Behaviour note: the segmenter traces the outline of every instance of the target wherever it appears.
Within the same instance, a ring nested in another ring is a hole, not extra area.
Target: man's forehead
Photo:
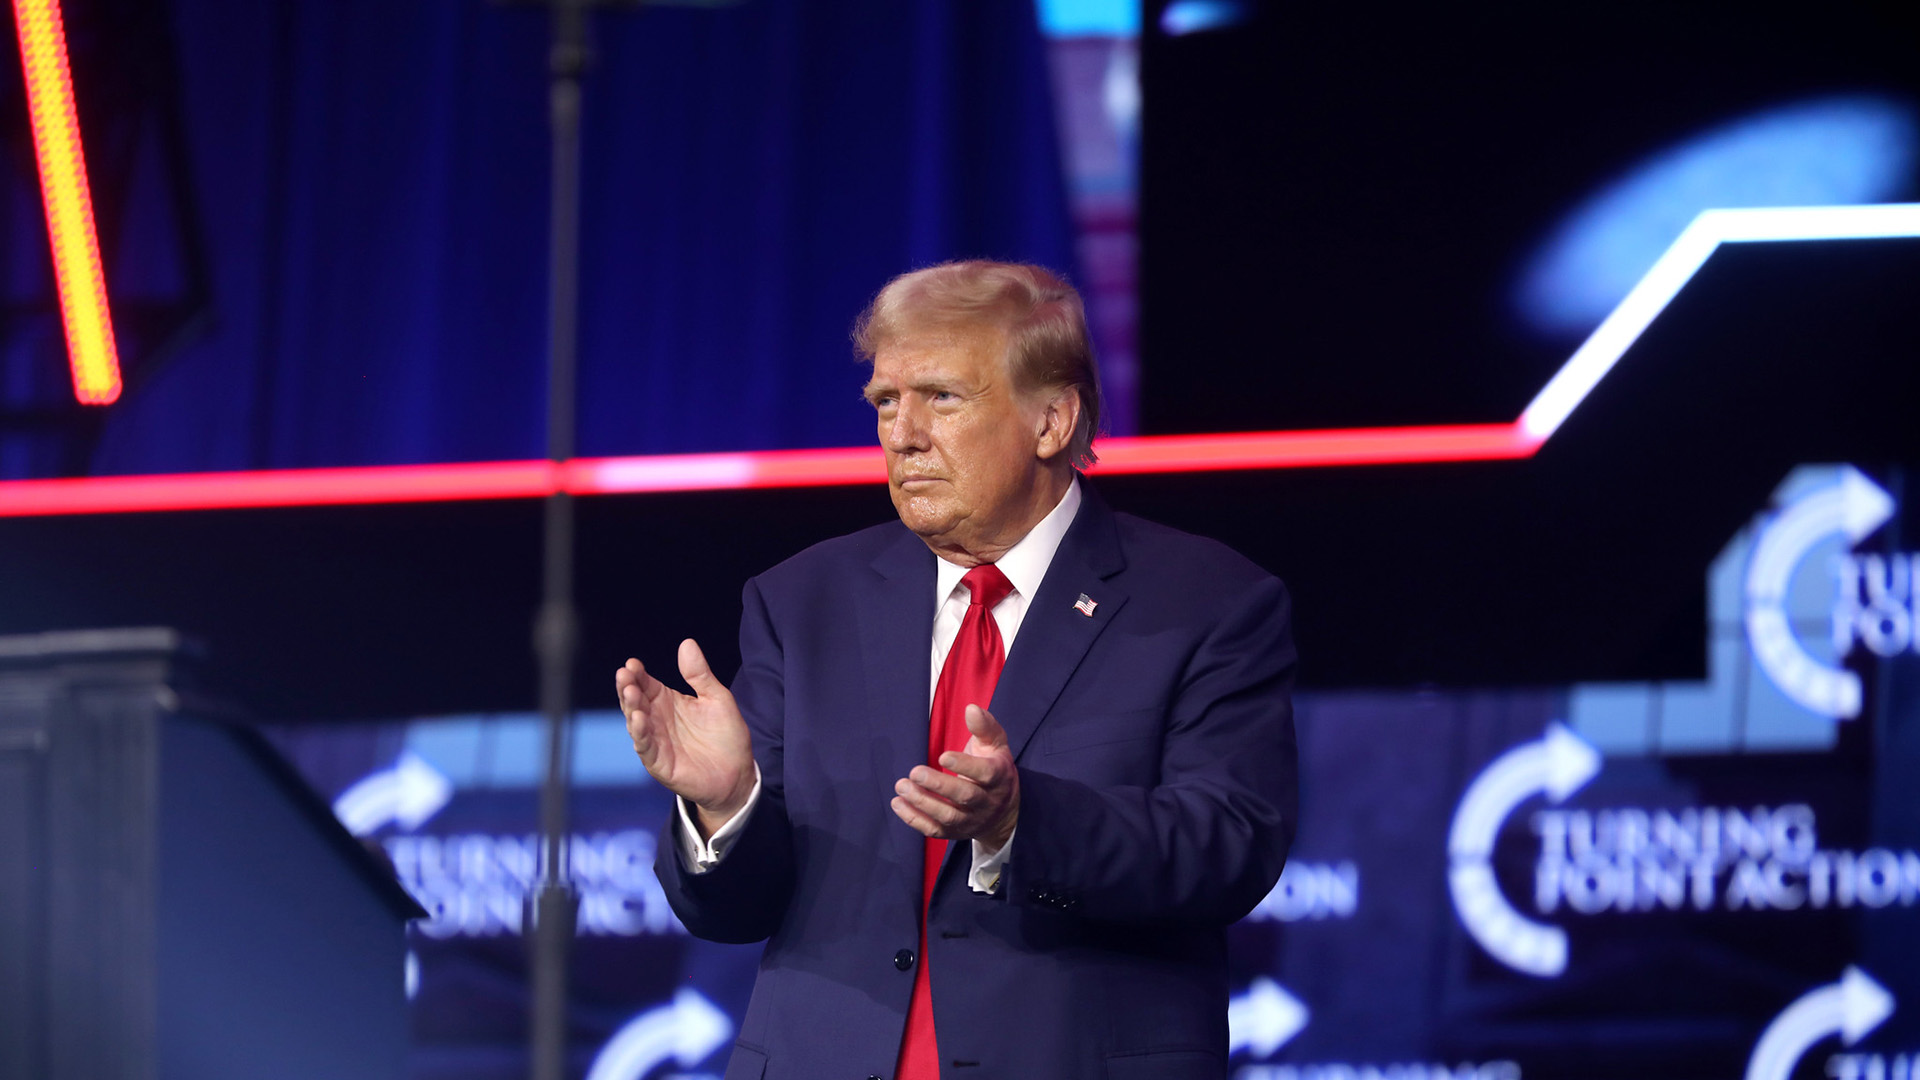
[[[1004,335],[989,329],[970,328],[924,332],[892,341],[877,350],[873,363],[873,376],[869,384],[934,377],[994,373],[1005,360]]]

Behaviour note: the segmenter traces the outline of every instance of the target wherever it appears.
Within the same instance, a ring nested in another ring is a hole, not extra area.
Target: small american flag
[[[1085,616],[1092,617],[1097,606],[1097,602],[1093,600],[1086,594],[1082,592],[1073,607]]]

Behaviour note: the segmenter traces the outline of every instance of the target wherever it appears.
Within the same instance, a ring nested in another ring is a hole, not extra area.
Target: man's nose
[[[885,449],[897,453],[928,448],[926,418],[923,407],[907,398],[903,398],[899,403],[892,420],[885,428]]]

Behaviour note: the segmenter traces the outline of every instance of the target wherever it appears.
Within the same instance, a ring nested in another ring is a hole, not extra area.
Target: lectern
[[[423,914],[376,858],[353,839],[262,737],[193,685],[191,653],[175,630],[150,628],[0,636],[0,1076],[62,1080],[193,1080],[402,1076],[406,1041],[404,922]]]

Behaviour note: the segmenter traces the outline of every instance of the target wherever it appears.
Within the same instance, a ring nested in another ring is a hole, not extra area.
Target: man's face
[[[916,335],[883,347],[876,356],[866,396],[877,412],[879,439],[886,452],[891,497],[902,521],[937,551],[961,562],[991,561],[1025,534],[1054,504],[1041,480],[1040,439],[1047,425],[1043,396],[1019,392],[1005,363],[1005,343],[997,332],[962,332]]]

